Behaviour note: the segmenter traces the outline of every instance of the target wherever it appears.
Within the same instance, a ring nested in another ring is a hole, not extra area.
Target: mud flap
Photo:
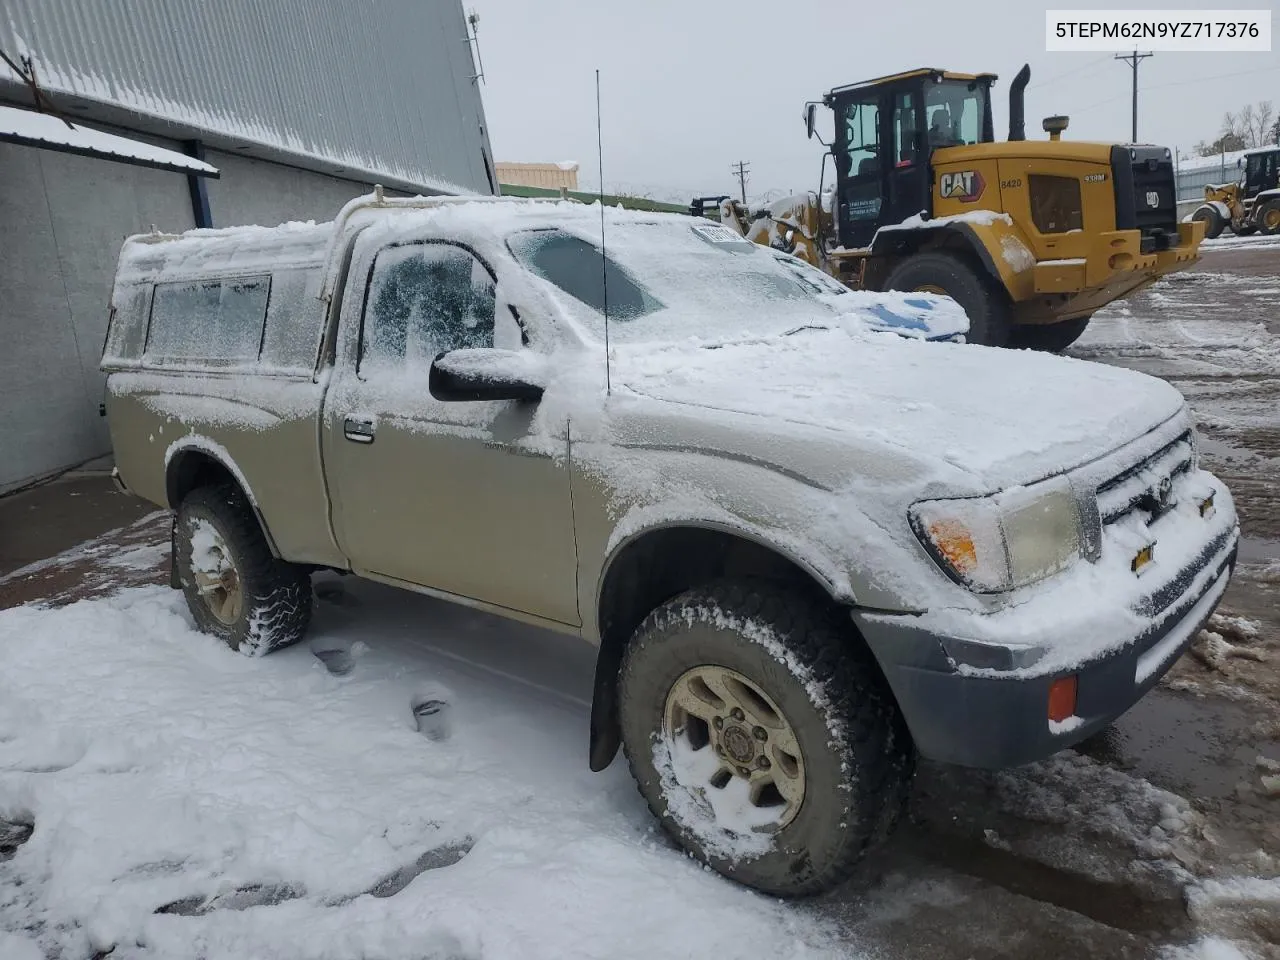
[[[617,678],[622,659],[622,650],[620,645],[602,645],[597,659],[590,719],[589,769],[594,772],[602,771],[611,764],[621,744],[621,731],[617,709]]]
[[[170,578],[169,585],[172,589],[181,590],[182,586],[179,575],[176,557],[177,544],[176,543],[177,515],[175,511],[171,519],[170,548]]]

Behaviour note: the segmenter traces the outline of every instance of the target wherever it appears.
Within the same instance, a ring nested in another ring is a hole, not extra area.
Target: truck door
[[[841,104],[837,118],[836,158],[839,177],[838,213],[840,222],[840,240],[848,249],[868,246],[877,228],[883,221],[885,187],[883,165],[892,162],[887,146],[882,152],[880,94],[876,91],[870,91],[855,99]]]
[[[893,144],[893,162],[888,171],[887,201],[880,221],[882,225],[895,224],[929,209],[929,155],[924,136],[923,110],[918,89],[914,86],[894,92],[892,99],[892,113],[889,118],[891,130],[885,140]]]
[[[344,302],[339,357],[326,404],[325,461],[334,504],[334,529],[341,547],[355,569],[575,626],[579,624],[576,583],[576,558],[567,456],[553,456],[545,434],[534,444],[529,434],[537,405],[513,401],[439,402],[428,391],[429,366],[437,354],[451,349],[500,346],[520,350],[520,333],[507,311],[496,311],[496,274],[468,247],[447,241],[424,240],[372,246],[364,236],[357,243]],[[559,435],[567,448],[567,425],[560,426]]]

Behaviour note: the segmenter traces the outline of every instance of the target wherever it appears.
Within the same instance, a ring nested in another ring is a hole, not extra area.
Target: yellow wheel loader
[[[1205,202],[1193,212],[1191,220],[1205,223],[1205,236],[1211,239],[1219,237],[1225,227],[1238,236],[1247,236],[1256,232],[1271,235],[1280,234],[1280,147],[1246,153],[1237,164],[1243,169],[1239,182],[1205,186]]]
[[[1094,311],[1196,261],[1205,226],[1199,222],[1177,223],[1173,160],[1167,147],[1062,141],[1067,117],[1052,117],[1043,121],[1049,140],[1025,140],[1023,94],[1031,72],[1025,65],[1011,86],[1009,141],[995,141],[990,97],[996,76],[924,68],[831,90],[820,102],[835,113],[835,136],[824,157],[819,192],[786,198],[755,214],[729,198],[718,201],[717,219],[751,239],[798,255],[857,289],[939,291],[955,298],[970,316],[970,342],[1057,351],[1079,338]],[[804,111],[809,137],[815,137],[816,101]],[[835,184],[823,190],[828,155],[834,158]]]

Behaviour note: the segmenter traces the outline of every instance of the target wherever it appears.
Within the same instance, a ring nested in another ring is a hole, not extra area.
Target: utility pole
[[[736,177],[739,179],[741,200],[744,206],[746,203],[745,184],[749,178],[749,164],[743,161],[739,161],[731,165],[731,169]]]
[[[1135,50],[1131,55],[1116,54],[1114,59],[1124,61],[1131,64],[1132,70],[1132,142],[1137,144],[1138,116],[1138,66],[1141,60],[1154,56],[1151,52],[1140,54]]]

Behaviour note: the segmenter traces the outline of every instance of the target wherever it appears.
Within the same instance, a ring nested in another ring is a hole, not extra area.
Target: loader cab
[[[1247,154],[1244,159],[1244,173],[1242,194],[1244,198],[1252,198],[1262,191],[1280,187],[1280,148]]]
[[[972,75],[922,69],[831,90],[822,101],[834,112],[835,138],[831,146],[837,173],[835,221],[840,244],[848,249],[866,247],[880,226],[895,224],[923,211],[931,214],[932,180],[931,156],[935,149],[994,141],[990,89],[996,77],[990,74]]]

